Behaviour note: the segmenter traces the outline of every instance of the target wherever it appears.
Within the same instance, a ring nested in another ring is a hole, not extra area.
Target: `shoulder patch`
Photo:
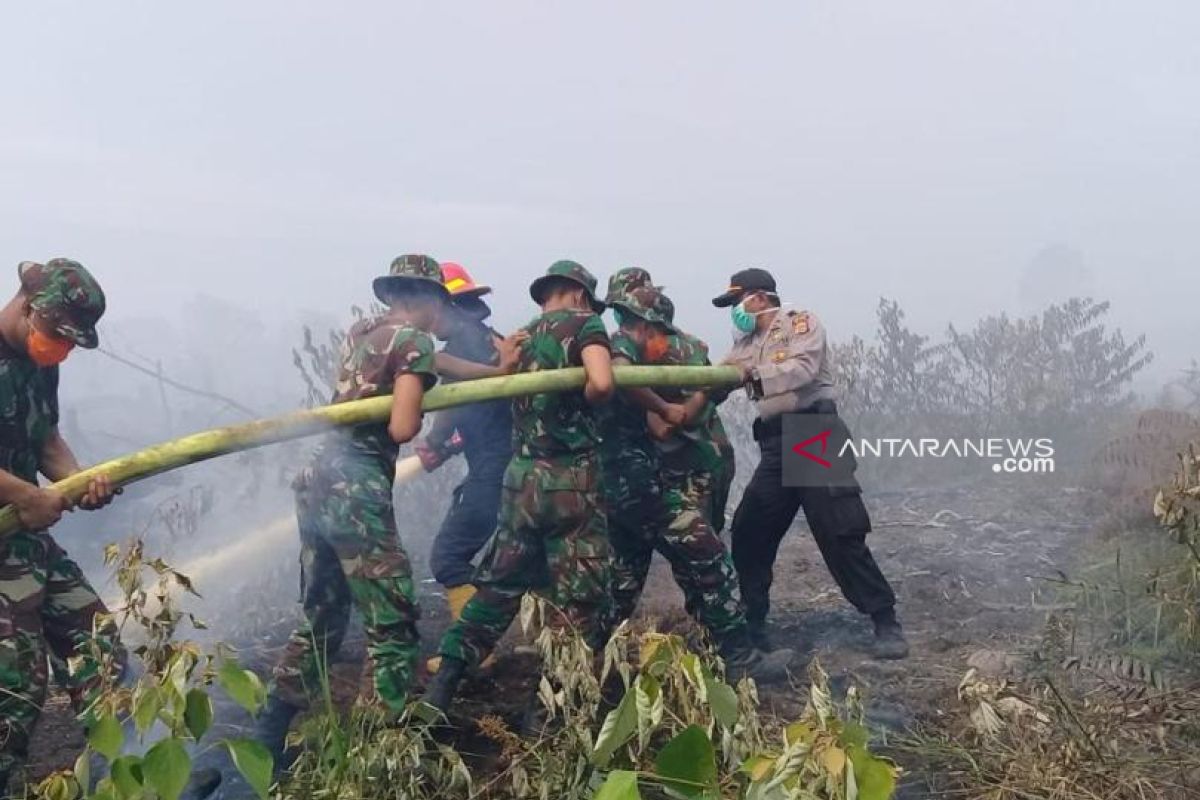
[[[799,312],[793,317],[792,324],[793,333],[800,335],[807,334],[810,329],[810,324],[808,312]]]

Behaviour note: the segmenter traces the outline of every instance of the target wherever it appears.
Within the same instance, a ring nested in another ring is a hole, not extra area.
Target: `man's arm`
[[[506,337],[496,336],[494,340],[497,352],[497,364],[482,364],[443,352],[437,353],[435,357],[435,365],[438,373],[459,380],[470,380],[507,375],[515,371],[519,363],[521,345],[528,339],[528,333],[523,330]]]
[[[674,435],[676,428],[660,416],[650,411],[647,415],[647,424],[651,437],[658,441],[667,441]]]
[[[686,427],[693,427],[703,420],[710,406],[709,394],[705,391],[696,391],[691,394],[683,404],[685,414],[685,418],[682,424]]]
[[[602,405],[610,401],[615,389],[615,383],[609,346],[605,344],[591,344],[584,347],[580,354],[586,376],[584,391],[585,398],[590,405]]]
[[[22,527],[31,530],[42,530],[55,524],[71,506],[63,495],[52,489],[46,489],[27,482],[4,470],[0,470],[0,503],[14,506]]]
[[[452,408],[438,412],[428,434],[415,444],[415,452],[427,472],[433,472],[462,450],[462,438],[456,436],[459,426],[459,419],[466,408]]]
[[[52,431],[44,444],[39,462],[39,471],[54,483],[80,471],[81,467],[71,449],[56,428]]]
[[[826,331],[814,316],[806,315],[803,331],[793,328],[787,342],[781,342],[776,346],[768,345],[766,349],[767,359],[756,365],[757,376],[762,388],[763,395],[769,397],[799,390],[815,380],[826,354]]]
[[[39,471],[53,482],[62,480],[82,470],[82,468],[73,452],[56,427],[51,432],[43,446],[39,462]],[[84,496],[79,499],[78,506],[86,510],[94,510],[108,505],[119,491],[113,489],[107,476],[101,475],[92,479]]]
[[[419,373],[405,373],[398,376],[394,382],[391,412],[388,427],[389,436],[398,444],[405,444],[417,436],[420,431],[422,420],[421,408],[424,394],[424,379]]]
[[[666,401],[652,389],[638,387],[620,390],[623,396],[642,409],[655,414],[674,426],[683,425],[686,415],[686,411],[682,406]],[[627,358],[617,356],[612,359],[612,365],[621,366],[632,364]]]

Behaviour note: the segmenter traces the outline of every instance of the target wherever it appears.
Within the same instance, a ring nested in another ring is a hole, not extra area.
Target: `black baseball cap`
[[[775,279],[769,272],[763,269],[754,268],[738,271],[731,277],[728,289],[722,294],[712,300],[713,305],[719,308],[732,306],[739,302],[742,296],[750,292],[763,291],[775,294],[777,290]]]

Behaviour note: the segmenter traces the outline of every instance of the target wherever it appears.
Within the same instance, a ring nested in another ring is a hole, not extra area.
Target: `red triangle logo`
[[[792,450],[798,455],[808,459],[828,469],[832,467],[832,462],[821,457],[828,452],[829,439],[833,433],[831,429],[814,436],[794,446]],[[807,447],[819,442],[820,446],[820,456],[808,451]]]

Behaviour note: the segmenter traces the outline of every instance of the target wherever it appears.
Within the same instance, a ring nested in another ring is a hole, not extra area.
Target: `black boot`
[[[223,776],[219,769],[212,768],[202,768],[194,770],[180,800],[204,800],[214,794],[222,784]]]
[[[871,616],[874,625],[875,639],[872,651],[875,658],[883,660],[898,660],[907,658],[909,654],[909,646],[904,634],[902,627],[896,616],[894,608],[890,608]]]
[[[756,649],[764,653],[771,653],[774,649],[767,633],[765,619],[751,620],[747,619],[747,628],[750,644]]]
[[[781,648],[768,653],[754,649],[748,649],[735,654],[726,659],[727,676],[733,684],[744,678],[752,678],[756,683],[765,684],[777,683],[787,680],[790,675],[790,668],[795,655],[791,649]]]
[[[427,685],[422,698],[423,703],[436,709],[444,714],[448,711],[467,668],[466,663],[456,658],[443,656],[440,668]]]
[[[292,721],[301,709],[273,693],[268,696],[267,703],[256,721],[254,738],[266,747],[274,759],[274,772],[277,777],[290,766],[291,762],[286,749],[286,739]]]
[[[794,652],[787,648],[765,652],[754,646],[750,628],[727,635],[720,643],[718,650],[726,665],[727,677],[735,683],[746,677],[765,684],[783,681],[789,677],[788,669],[794,658]]]

